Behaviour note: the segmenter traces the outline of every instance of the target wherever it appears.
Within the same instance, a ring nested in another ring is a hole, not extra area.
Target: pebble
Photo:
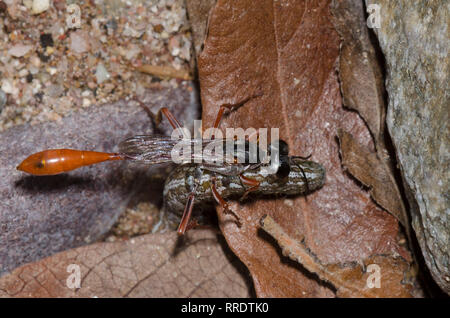
[[[39,80],[35,79],[33,79],[32,84],[32,93],[35,94],[39,93],[42,86]]]
[[[19,94],[19,90],[17,87],[16,88],[12,82],[7,79],[5,79],[2,81],[1,90],[3,90],[6,94],[10,94],[14,96],[15,98]]]
[[[52,47],[54,46],[54,42],[51,34],[49,33],[45,33],[40,35],[40,41],[41,45],[43,48]]]
[[[168,39],[169,37],[169,33],[165,31],[162,31],[160,35],[161,38],[164,39]]]
[[[91,102],[89,98],[83,98],[82,103],[82,107],[89,107],[91,104]]]
[[[141,37],[144,32],[145,31],[138,31],[129,26],[129,25],[130,24],[126,23],[124,29],[124,30],[122,33],[123,36],[125,36],[137,38]]]
[[[104,90],[106,93],[110,93],[114,90],[115,86],[114,84],[110,83],[106,83],[104,86]]]
[[[101,64],[101,63],[97,65],[95,76],[96,76],[97,83],[100,84],[109,79],[110,77],[110,75],[103,64]]]
[[[87,83],[87,86],[92,90],[93,90],[97,87],[96,83],[95,83],[91,81]]]
[[[110,33],[112,34],[117,28],[118,27],[117,23],[115,19],[110,19],[106,24],[107,29],[110,29],[111,31]]]
[[[47,67],[47,72],[51,75],[55,75],[58,71],[58,69],[53,67],[49,67],[48,69]]]
[[[88,51],[89,49],[89,45],[85,38],[83,33],[79,31],[75,31],[77,32],[72,32],[70,35],[70,49],[75,52],[78,53],[83,53]]]
[[[180,50],[180,37],[178,36],[173,36],[168,42],[168,46],[169,50],[173,56],[177,56],[179,54]]]
[[[47,10],[48,10],[49,6],[50,5],[49,0],[33,0],[32,7],[32,14],[39,14]]]
[[[21,57],[27,54],[33,47],[32,45],[28,45],[18,44],[16,45],[15,45],[11,48],[8,51],[9,54],[15,57]]]
[[[23,0],[23,4],[27,9],[31,9],[33,4],[33,0]]]
[[[47,88],[46,93],[50,95],[48,96],[55,97],[60,97],[64,92],[64,88],[62,85],[56,84],[52,84]]]
[[[46,54],[48,55],[52,55],[54,53],[55,49],[53,47],[49,46],[47,47],[46,48]]]
[[[28,75],[28,71],[27,69],[23,69],[19,71],[18,74],[19,77],[24,77]]]
[[[141,49],[136,45],[131,45],[129,49],[128,50],[125,54],[125,58],[128,60],[131,60],[137,57],[141,51]]]
[[[32,65],[31,66],[30,64],[29,69],[30,74],[34,75],[38,73],[39,71],[40,70],[36,67]]]
[[[30,58],[31,65],[32,64],[35,68],[39,68],[41,64],[41,61],[39,57],[35,55]]]
[[[2,82],[1,89],[4,93],[9,94],[11,94],[13,91],[13,85],[11,84],[9,80],[5,79]]]
[[[157,34],[161,33],[164,29],[164,26],[163,28],[162,24],[158,24],[154,26],[153,27],[154,32],[159,33]]]

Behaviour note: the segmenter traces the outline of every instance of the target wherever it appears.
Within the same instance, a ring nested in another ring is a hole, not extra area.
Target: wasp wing
[[[119,145],[119,152],[127,159],[146,164],[154,164],[170,162],[183,163],[202,163],[206,162],[215,165],[221,165],[224,161],[224,142],[220,139],[215,140],[195,139],[173,139],[169,136],[159,135],[138,135],[129,138],[123,141]]]

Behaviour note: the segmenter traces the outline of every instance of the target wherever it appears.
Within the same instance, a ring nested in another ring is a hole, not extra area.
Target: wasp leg
[[[217,128],[216,129],[219,127],[221,119],[222,119],[225,109],[232,109],[233,107],[233,105],[229,104],[225,104],[220,106],[218,113],[214,122],[213,128]],[[213,134],[212,139],[214,136]]]
[[[169,110],[168,108],[164,107],[158,111],[158,112],[156,116],[159,117],[157,116],[161,117],[160,113],[163,113],[168,120],[172,126],[174,130],[177,130],[182,132],[184,139],[190,139],[190,137],[182,127],[180,123],[176,118]]]
[[[231,214],[235,217],[237,225],[240,227],[242,225],[240,217],[232,210],[230,208],[228,204],[222,197],[218,192],[216,187],[215,184],[215,179],[212,179],[211,188],[213,196],[217,203],[223,208],[223,212],[226,214]]]
[[[173,128],[174,129],[182,129],[182,127],[180,123],[176,118],[169,110],[167,107],[163,107],[155,114],[148,108],[149,107],[139,100],[135,98],[131,99],[138,103],[140,107],[144,109],[144,110],[148,115],[151,119],[155,126],[155,128],[159,126],[162,120],[162,113],[166,117]]]
[[[178,235],[184,235],[186,231],[196,226],[194,225],[196,224],[191,224],[191,222],[190,221],[193,209],[195,196],[195,189],[189,196],[184,210],[183,215],[178,228],[177,231]]]
[[[246,190],[244,194],[241,198],[240,200],[242,201],[243,200],[247,197],[249,193],[258,189],[259,188],[260,182],[256,180],[245,177],[243,174],[240,174],[239,176],[242,183],[243,184],[250,187],[250,188]]]
[[[157,114],[159,113],[163,113],[169,121],[173,128],[176,129],[182,129],[182,127],[180,123],[172,113],[165,107],[164,107],[160,109]]]
[[[135,97],[133,98],[131,98],[131,100],[136,102],[147,114],[151,121],[154,127],[157,128],[160,124],[162,120],[162,115],[161,111],[158,111],[156,115],[150,110],[150,108],[138,99]]]

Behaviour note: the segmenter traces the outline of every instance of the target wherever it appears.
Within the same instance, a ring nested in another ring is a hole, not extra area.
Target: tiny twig
[[[177,78],[185,80],[192,80],[193,78],[191,75],[189,71],[182,69],[178,70],[172,67],[163,66],[149,65],[143,65],[135,68],[137,69],[135,70],[158,77],[163,78]]]
[[[282,249],[282,254],[299,263],[307,270],[318,275],[321,280],[329,282],[336,287],[338,296],[367,297],[379,297],[382,290],[375,288],[366,288],[367,273],[359,266],[355,264],[322,264],[319,260],[305,245],[290,237],[274,219],[265,214],[260,220],[260,224],[263,230],[273,237]],[[404,290],[394,291],[395,296],[401,295],[402,297],[410,295]],[[358,279],[349,279],[351,273]]]

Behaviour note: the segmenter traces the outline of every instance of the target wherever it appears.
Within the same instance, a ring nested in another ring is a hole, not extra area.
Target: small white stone
[[[11,94],[13,91],[13,86],[9,80],[5,79],[2,82],[2,84],[1,89],[7,94]]]
[[[9,54],[15,57],[21,57],[27,54],[33,47],[32,45],[28,45],[18,44],[16,45],[15,45],[11,48],[8,51]]]
[[[53,75],[57,73],[57,68],[49,67],[47,70],[47,72],[51,75]]]
[[[29,72],[33,75],[37,74],[39,71],[39,69],[32,65],[30,65],[29,68]]]
[[[32,14],[39,14],[45,11],[49,8],[50,2],[49,4],[49,0],[33,0],[32,7]]]
[[[80,32],[76,31],[78,32],[72,32],[70,35],[70,46],[71,50],[77,53],[83,53],[89,50],[89,44],[86,40],[84,32]]]
[[[95,75],[96,77],[97,83],[100,84],[109,79],[110,77],[110,75],[106,69],[103,64],[98,64]]]
[[[123,31],[122,34],[124,36],[137,38],[141,37],[144,32],[145,31],[138,31],[133,28],[127,23],[126,23]]]
[[[31,64],[35,67],[38,68],[39,68],[41,64],[41,60],[35,55],[33,55],[30,59]]]
[[[131,60],[137,57],[141,51],[140,48],[134,45],[132,45],[129,50],[125,52],[125,57],[127,60]]]
[[[83,98],[82,103],[82,107],[89,107],[91,104],[91,102],[89,98]]]
[[[161,38],[164,39],[168,39],[169,37],[169,33],[165,31],[162,31],[160,35]]]
[[[33,79],[32,83],[33,91],[32,89],[33,94],[37,94],[40,90],[42,86],[39,80],[35,79]]]
[[[172,50],[171,51],[172,56],[178,56],[180,53],[180,49],[176,47],[177,48],[175,48]]]
[[[28,72],[28,70],[24,68],[25,69],[20,70],[18,74],[19,77],[23,77],[27,76]]]
[[[33,0],[23,0],[23,4],[27,9],[31,9],[32,8]]]

